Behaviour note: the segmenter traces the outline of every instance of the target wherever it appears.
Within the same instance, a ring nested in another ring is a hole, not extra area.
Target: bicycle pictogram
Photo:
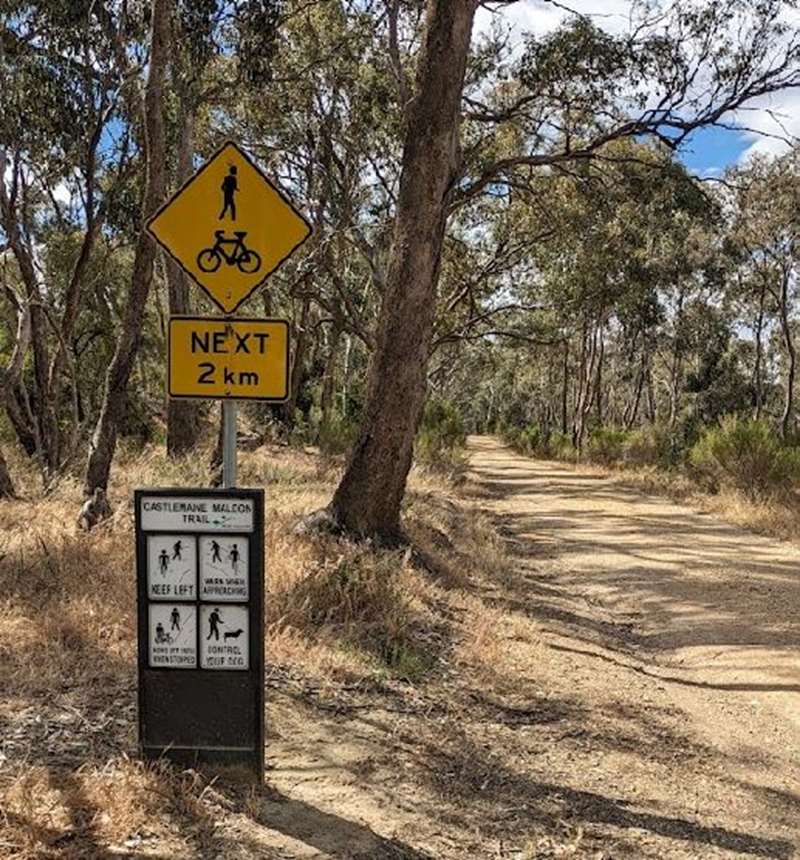
[[[246,247],[243,239],[247,236],[247,231],[234,231],[234,238],[227,237],[223,229],[214,231],[215,239],[214,246],[201,250],[197,257],[197,264],[201,271],[207,273],[212,273],[218,270],[223,261],[230,266],[236,266],[242,273],[251,274],[258,272],[261,266],[261,258],[257,252]]]

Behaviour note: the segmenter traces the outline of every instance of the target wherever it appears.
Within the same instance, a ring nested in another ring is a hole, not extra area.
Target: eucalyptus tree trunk
[[[602,351],[602,331],[599,323],[593,322],[590,327],[584,323],[582,349],[580,367],[579,385],[576,402],[573,429],[573,444],[577,451],[582,452],[586,434],[587,424],[592,405],[596,401],[597,391],[596,387],[599,383],[598,369]]]
[[[603,382],[603,364],[605,352],[604,329],[604,324],[601,324],[599,331],[599,342],[595,380],[595,392],[596,418],[599,426],[603,424],[604,417]]]
[[[407,106],[405,136],[398,201],[385,290],[374,351],[370,366],[366,401],[360,430],[345,472],[328,511],[339,526],[356,534],[390,542],[401,538],[400,510],[412,461],[413,445],[426,398],[426,379],[449,194],[459,165],[459,115],[466,65],[476,4],[475,0],[428,0],[425,29],[412,96]]]
[[[323,379],[322,389],[320,401],[321,419],[322,426],[327,427],[331,419],[331,411],[333,407],[337,361],[340,341],[343,330],[341,320],[337,317],[334,321],[331,332],[328,352]]]
[[[286,426],[291,429],[294,425],[295,419],[295,412],[303,378],[309,339],[308,335],[310,304],[310,298],[304,298],[302,303],[299,323],[296,327],[295,342],[295,347],[292,360],[289,390],[289,396],[282,408],[285,419]]]
[[[30,343],[31,333],[31,316],[29,304],[23,300],[17,298],[10,288],[5,292],[14,305],[17,313],[17,325],[12,353],[0,377],[0,387],[3,393],[4,400],[8,401],[14,398],[14,388],[18,384],[22,371],[24,360]],[[15,490],[4,455],[0,452],[0,497],[15,497]]]
[[[198,440],[200,432],[198,403],[191,400],[167,398],[167,452],[170,457],[181,456],[193,449]],[[194,108],[185,94],[180,101],[180,131],[176,177],[176,185],[180,186],[191,176],[194,147]],[[191,307],[188,277],[171,257],[165,254],[165,258],[170,314],[187,314],[191,312]]]
[[[136,246],[131,281],[117,346],[106,376],[103,403],[91,443],[84,483],[84,494],[90,497],[98,487],[106,489],[116,445],[118,429],[124,414],[128,384],[140,344],[145,308],[149,296],[156,250],[154,241],[142,226]],[[163,90],[165,70],[168,61],[171,6],[170,0],[152,0],[151,29],[151,53],[144,98],[146,177],[142,216],[144,222],[160,205],[165,193],[165,155],[163,109]]]
[[[564,436],[569,432],[568,415],[569,376],[569,338],[565,336],[563,348],[563,367],[561,397],[561,431]]]
[[[625,430],[629,431],[633,429],[637,419],[643,391],[646,374],[646,358],[643,356],[636,380],[633,395],[624,413],[623,422]]]
[[[762,416],[763,404],[763,373],[762,369],[763,359],[763,337],[765,310],[766,286],[762,285],[759,297],[759,308],[755,323],[755,358],[753,375],[754,395],[754,420],[760,420]]]
[[[11,478],[5,458],[0,448],[0,498],[12,498],[16,496],[14,485]]]
[[[684,344],[684,311],[685,291],[682,285],[679,292],[675,326],[675,338],[670,375],[670,404],[669,427],[674,428],[677,422],[683,378]]]
[[[784,406],[781,421],[781,432],[782,438],[787,439],[793,427],[794,397],[797,358],[796,351],[789,313],[789,292],[791,272],[785,269],[782,274],[779,304],[781,327],[787,354],[787,374],[784,398]]]

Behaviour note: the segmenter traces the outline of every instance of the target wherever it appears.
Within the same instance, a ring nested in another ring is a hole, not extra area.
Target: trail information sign
[[[206,318],[205,317],[171,317],[169,324],[169,395],[174,398],[252,399],[282,403],[289,395],[289,326],[287,320]]]
[[[186,766],[206,766],[243,769],[256,780],[263,778],[264,753],[263,568],[263,490],[140,489],[135,494],[139,662],[139,729],[141,750],[146,759],[164,756]]]
[[[233,313],[310,235],[311,228],[304,218],[240,148],[234,142],[228,142],[205,163],[148,222],[147,229],[193,279],[225,313]]]

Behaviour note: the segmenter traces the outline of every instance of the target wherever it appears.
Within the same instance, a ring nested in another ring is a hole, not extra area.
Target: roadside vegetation
[[[520,571],[467,473],[467,435],[497,433],[527,455],[592,465],[685,498],[699,491],[740,521],[771,533],[800,536],[795,489],[800,481],[797,344],[800,294],[800,148],[772,135],[778,156],[753,153],[715,177],[697,177],[686,167],[688,148],[735,123],[800,85],[800,37],[794,0],[636,0],[626,15],[586,15],[575,3],[353,0],[5,0],[0,13],[0,858],[95,857],[140,851],[160,858],[284,856],[284,845],[259,842],[279,811],[274,785],[251,793],[133,760],[136,733],[132,491],[140,485],[207,486],[219,478],[221,414],[218,402],[169,399],[164,389],[169,318],[219,312],[145,230],[149,219],[227,139],[237,140],[314,228],[308,240],[236,312],[285,319],[291,328],[288,397],[280,405],[249,402],[240,409],[241,484],[266,488],[268,502],[266,615],[272,738],[292,764],[310,748],[340,751],[359,733],[384,732],[357,764],[326,760],[325,768],[368,790],[376,809],[403,790],[406,813],[421,795],[434,814],[404,821],[408,830],[441,817],[468,849],[427,838],[443,857],[643,856],[636,846],[584,842],[583,826],[568,819],[578,809],[596,831],[646,823],[589,782],[571,792],[539,754],[580,750],[584,706],[572,698],[566,662],[553,672],[562,702],[542,694],[541,678],[557,658],[541,654],[532,598],[553,594],[548,572]],[[353,794],[333,856],[428,860],[429,856],[356,825]],[[658,745],[662,727],[623,714],[607,734],[627,740],[621,756]],[[304,805],[293,795],[289,815],[301,836],[334,830],[324,797]],[[520,726],[530,729],[529,764],[513,761]],[[523,4],[547,26],[512,32]],[[77,512],[95,498],[100,512],[77,531]],[[568,593],[553,609],[552,618],[575,615]],[[327,715],[329,735],[311,736]]]
[[[718,426],[704,429],[695,443],[689,446],[663,426],[629,430],[601,426],[590,430],[585,450],[580,454],[562,434],[543,435],[537,427],[507,428],[500,434],[513,449],[527,456],[584,465],[588,464],[610,470],[616,479],[683,501],[689,501],[722,515],[739,525],[786,539],[800,540],[800,499],[796,490],[800,482],[800,445],[792,441],[784,442],[766,421],[727,415]]]

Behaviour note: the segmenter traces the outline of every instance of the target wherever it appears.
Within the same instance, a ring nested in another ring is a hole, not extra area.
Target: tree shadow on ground
[[[422,773],[427,776],[427,784],[447,802],[458,808],[472,802],[479,803],[484,810],[489,800],[501,808],[495,814],[507,831],[510,819],[504,810],[525,811],[519,824],[529,828],[533,822],[549,834],[557,834],[564,819],[576,824],[599,826],[611,839],[624,838],[629,831],[645,831],[655,836],[687,843],[694,852],[709,847],[772,860],[792,860],[796,846],[786,840],[770,838],[719,825],[702,824],[688,818],[633,808],[635,802],[536,778],[514,771],[463,734],[455,744],[451,737],[443,742],[428,738],[423,741],[426,766]],[[635,803],[640,806],[649,803],[638,798]]]
[[[306,803],[271,791],[260,797],[256,810],[253,815],[253,821],[263,827],[275,831],[341,860],[434,860],[433,855],[412,847],[399,840],[382,837],[369,828],[345,818],[319,809]]]

